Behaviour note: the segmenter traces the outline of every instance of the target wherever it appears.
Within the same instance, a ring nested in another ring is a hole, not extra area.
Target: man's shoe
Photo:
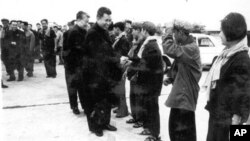
[[[117,128],[109,124],[109,125],[104,126],[104,129],[111,131],[117,131]]]
[[[100,137],[103,136],[103,131],[101,130],[97,130],[94,132],[96,136]]]
[[[79,115],[80,113],[79,109],[77,108],[76,108],[72,109],[72,110],[75,115]]]
[[[30,72],[28,73],[27,74],[28,77],[33,77],[33,73]]]
[[[24,78],[23,77],[19,77],[17,81],[23,81]]]
[[[16,78],[14,77],[10,77],[10,78],[6,80],[8,81],[15,81]]]
[[[8,88],[8,86],[3,84],[2,83],[2,88]]]

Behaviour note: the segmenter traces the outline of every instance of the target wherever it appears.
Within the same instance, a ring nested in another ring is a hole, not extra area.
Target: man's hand
[[[55,54],[57,52],[57,48],[56,47],[54,48]]]
[[[241,117],[238,115],[234,114],[232,118],[232,125],[239,125],[241,122]]]
[[[164,78],[163,83],[166,87],[167,86],[172,83],[172,82],[171,78],[167,77],[168,78]]]

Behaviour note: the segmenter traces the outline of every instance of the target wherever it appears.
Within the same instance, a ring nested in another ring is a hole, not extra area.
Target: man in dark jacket
[[[84,97],[85,94],[84,89],[87,86],[83,82],[86,76],[82,76],[83,74],[82,70],[82,66],[86,66],[88,64],[82,64],[82,59],[84,55],[85,51],[85,46],[83,46],[84,40],[85,42],[85,37],[87,32],[86,29],[85,29],[88,23],[89,15],[83,11],[79,11],[76,16],[77,20],[75,26],[65,34],[65,40],[64,38],[65,43],[63,49],[64,49],[65,75],[68,92],[69,98],[70,106],[73,111],[74,114],[80,114],[78,107],[77,96],[77,92],[79,97],[79,99],[82,107],[84,110],[83,102],[85,98]]]
[[[174,59],[174,62],[169,76],[172,80],[173,86],[170,94],[166,102],[166,106],[171,108],[169,120],[169,133],[171,141],[187,141],[196,141],[195,111],[199,92],[199,85],[198,83],[201,77],[201,67],[200,52],[192,36],[189,35],[191,25],[187,23],[180,21],[176,21],[172,29],[168,30],[167,34],[163,40],[163,50],[165,54]]]
[[[115,52],[119,57],[123,56],[127,56],[130,49],[130,45],[128,40],[126,36],[125,29],[125,24],[122,22],[119,22],[115,23],[113,27],[114,27],[114,31],[115,37],[116,35],[115,41],[112,46]],[[119,78],[121,79],[119,83],[114,87],[113,91],[117,97],[118,99],[118,106],[117,113],[116,117],[118,118],[125,117],[128,115],[128,109],[126,103],[125,86],[125,79]],[[122,73],[124,70],[121,65],[120,69]]]
[[[14,81],[16,78],[14,72],[15,69],[17,69],[18,73],[18,81],[22,81],[24,76],[23,76],[24,71],[23,60],[23,52],[25,40],[25,36],[24,32],[23,32],[18,29],[17,28],[17,22],[15,21],[11,21],[12,29],[13,30],[8,30],[10,31],[5,34],[5,38],[7,41],[6,46],[7,44],[8,51],[8,55],[9,73],[10,77],[9,78],[7,81]]]
[[[89,130],[93,132],[98,136],[103,136],[103,130],[106,129],[112,131],[118,130],[113,126],[110,125],[110,116],[111,108],[109,98],[111,91],[112,86],[114,86],[116,82],[121,79],[116,76],[120,76],[120,70],[117,68],[120,64],[120,59],[114,52],[112,47],[112,43],[109,36],[108,29],[111,23],[111,10],[105,7],[101,7],[97,13],[97,21],[95,25],[88,31],[86,38],[86,42],[88,58],[88,88],[85,111],[87,115]],[[101,110],[104,114],[104,118],[103,122],[96,122],[98,118],[94,120],[92,119],[98,114],[100,110],[95,111],[95,107],[100,107],[100,105],[105,105],[105,109]]]
[[[55,55],[56,47],[56,40],[55,42],[56,35],[54,31],[48,27],[48,21],[47,19],[43,19],[42,21],[41,19],[41,23],[44,29],[40,30],[40,36],[39,34],[41,44],[42,54],[43,52],[44,63],[47,75],[47,78],[51,78],[49,77],[55,78],[57,74],[56,71],[56,53]]]
[[[3,62],[4,66],[5,64],[6,71],[9,76],[10,72],[9,67],[8,57],[9,53],[8,52],[8,44],[7,46],[8,38],[7,40],[6,36],[8,33],[10,29],[9,28],[9,20],[7,19],[2,19],[1,21],[3,25],[3,28],[0,39],[1,39],[1,58]]]

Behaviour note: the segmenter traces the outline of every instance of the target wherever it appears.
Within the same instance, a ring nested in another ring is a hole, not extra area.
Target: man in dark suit
[[[78,107],[77,98],[77,92],[79,97],[79,98],[82,108],[84,109],[84,103],[85,97],[84,99],[86,83],[85,85],[84,82],[85,76],[83,76],[83,70],[82,66],[86,66],[86,64],[82,64],[82,59],[84,55],[85,51],[85,47],[83,44],[85,40],[86,33],[87,33],[86,29],[89,19],[89,15],[83,11],[79,11],[76,16],[77,20],[76,19],[76,24],[71,30],[67,31],[64,35],[64,45],[63,45],[65,68],[65,75],[68,92],[69,98],[70,106],[74,114],[80,114]]]
[[[121,73],[118,67],[120,64],[120,59],[115,53],[112,47],[112,43],[109,36],[108,29],[111,23],[111,10],[105,7],[100,7],[97,13],[97,22],[93,26],[88,32],[86,38],[86,43],[88,59],[88,67],[87,65],[88,73],[88,88],[85,111],[88,120],[89,130],[93,132],[98,136],[103,136],[103,130],[106,129],[112,131],[118,130],[113,126],[110,125],[111,108],[110,103],[110,95],[112,87],[119,81],[118,75]],[[101,114],[97,112],[101,111],[105,114],[101,117],[105,117],[100,124],[96,122],[98,118],[94,121],[93,118],[97,114]],[[100,107],[100,105],[105,105],[105,108],[102,110],[95,110],[95,107]]]

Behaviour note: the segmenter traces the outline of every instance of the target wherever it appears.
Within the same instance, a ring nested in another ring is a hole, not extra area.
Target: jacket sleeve
[[[232,110],[232,114],[236,114],[242,117],[241,118],[242,123],[247,121],[250,111],[250,61],[248,60],[244,60],[244,62],[237,61],[234,65],[231,72],[228,75],[226,79],[226,80],[228,83],[228,87],[230,87],[232,88],[232,92],[230,94],[230,102],[229,104]]]
[[[81,52],[83,51],[81,35],[80,37],[76,31],[71,31],[73,32],[68,33],[68,38],[66,39],[67,41],[67,47],[68,47],[72,50],[77,51],[81,51]]]
[[[133,58],[129,59],[133,61],[132,66],[132,68],[135,70],[142,71],[146,72],[144,71],[151,71],[157,69],[158,66],[157,61],[158,63],[161,59],[161,55],[159,54],[158,54],[157,50],[153,48],[147,47],[147,44],[145,47],[145,50],[143,51],[142,58],[134,57],[136,58]]]
[[[182,56],[183,52],[182,48],[180,47],[182,46],[180,46],[175,43],[174,42],[172,35],[173,34],[170,34],[168,35],[164,38],[162,43],[163,49],[164,54],[166,54],[170,57],[176,59],[174,58],[178,58]]]
[[[34,51],[35,43],[35,35],[32,33],[31,32],[31,36],[30,49],[32,51]]]

